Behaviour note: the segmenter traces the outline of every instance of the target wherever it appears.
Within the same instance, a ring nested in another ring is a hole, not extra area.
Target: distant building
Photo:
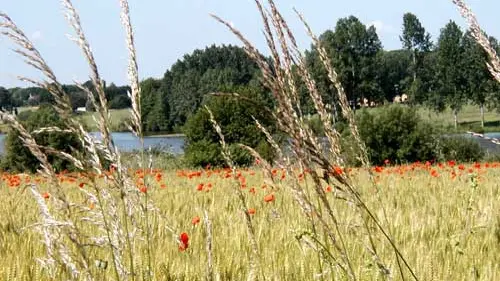
[[[87,112],[86,107],[78,107],[76,110],[76,112],[86,112],[86,110]]]

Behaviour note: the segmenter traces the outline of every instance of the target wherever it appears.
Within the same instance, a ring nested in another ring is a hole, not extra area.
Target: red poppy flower
[[[50,198],[50,194],[47,192],[46,192],[42,194],[42,197],[45,199],[49,199]]]
[[[273,194],[269,194],[265,196],[264,199],[265,202],[271,202],[275,200],[275,195]]]
[[[192,220],[192,224],[195,225],[199,223],[200,221],[200,217],[199,216],[195,216]]]
[[[337,166],[334,167],[335,174],[340,175],[342,175],[344,172],[342,168]]]
[[[179,238],[179,251],[184,251],[188,248],[189,244],[189,237],[187,233],[186,232],[182,232]]]
[[[249,208],[247,212],[249,213],[247,214],[254,215],[256,212],[257,211],[253,208]]]

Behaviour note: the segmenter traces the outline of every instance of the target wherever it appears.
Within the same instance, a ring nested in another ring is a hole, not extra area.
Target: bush
[[[4,170],[19,172],[34,172],[38,169],[40,164],[34,155],[25,147],[20,139],[20,135],[16,130],[11,129],[6,137],[5,146],[5,153],[0,166]],[[26,129],[31,132],[40,128],[45,127],[55,126],[60,128],[64,128],[64,124],[55,110],[49,105],[42,105],[38,110],[23,112],[21,122]],[[59,151],[70,152],[72,148],[78,149],[80,145],[76,136],[63,133],[52,132],[33,135],[37,144],[55,149]],[[56,171],[71,170],[74,168],[70,162],[57,156],[49,154],[49,161]]]
[[[382,164],[386,159],[394,163],[402,163],[409,162],[431,160],[436,158],[436,149],[438,142],[438,130],[429,124],[421,120],[415,109],[402,105],[392,105],[384,108],[379,108],[376,112],[364,110],[357,116],[360,135],[366,144],[370,160],[374,165]]]
[[[485,156],[485,152],[478,142],[472,139],[464,137],[443,137],[440,146],[440,160],[444,161],[449,160],[455,160],[461,162],[473,162],[482,160]]]
[[[248,165],[252,163],[253,157],[245,150],[237,145],[239,143],[244,144],[253,148],[258,152],[267,160],[272,160],[274,153],[270,146],[266,141],[264,135],[256,126],[252,116],[256,118],[273,133],[274,127],[271,119],[262,108],[259,97],[262,93],[258,89],[246,87],[236,87],[238,88],[228,92],[238,92],[251,98],[253,102],[227,97],[209,97],[205,103],[213,113],[216,120],[220,125],[231,154],[233,162],[238,165]],[[200,107],[195,114],[190,117],[183,129],[186,136],[185,156],[186,160],[190,165],[197,166],[204,166],[208,164],[219,166],[224,166],[225,162],[221,154],[220,138],[213,128],[207,111],[204,107]]]

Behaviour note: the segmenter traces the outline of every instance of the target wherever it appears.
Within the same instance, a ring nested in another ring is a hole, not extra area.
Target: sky
[[[134,28],[139,66],[140,78],[145,79],[150,77],[161,78],[167,69],[185,54],[212,44],[232,44],[241,45],[230,31],[210,17],[210,13],[216,14],[229,21],[252,41],[263,53],[267,54],[259,15],[253,0],[129,0],[132,22]],[[275,0],[281,11],[294,31],[300,46],[304,50],[310,48],[310,41],[293,11],[294,7],[303,14],[316,34],[320,34],[329,28],[333,30],[338,19],[352,15],[356,16],[365,24],[375,26],[384,48],[388,50],[402,48],[399,38],[402,28],[402,18],[404,13],[411,12],[417,15],[423,25],[435,41],[441,29],[451,18],[465,29],[465,23],[450,0],[307,0]],[[0,11],[8,14],[34,43],[62,83],[69,84],[75,81],[86,81],[89,77],[89,69],[77,45],[68,39],[68,35],[73,34],[64,17],[64,13],[59,0],[0,0]],[[109,83],[120,85],[127,84],[126,68],[127,60],[124,32],[120,22],[119,0],[73,0],[82,21],[83,27],[95,56],[102,76]],[[17,86],[24,87],[29,85],[16,79],[18,75],[40,78],[39,74],[24,64],[22,59],[12,52],[12,44],[0,35],[0,86],[9,88]],[[467,0],[477,16],[483,28],[490,35],[500,38],[500,24],[495,19],[500,9],[500,0]]]

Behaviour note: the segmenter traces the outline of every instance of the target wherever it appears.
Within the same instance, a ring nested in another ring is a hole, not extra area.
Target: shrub
[[[441,141],[440,148],[440,160],[455,160],[461,162],[471,162],[483,160],[485,153],[483,149],[478,142],[472,139],[464,137],[457,137],[443,137]]]
[[[263,104],[258,96],[262,94],[258,89],[247,87],[237,87],[233,92],[237,92],[252,99],[252,101],[238,98],[224,97],[217,97],[213,96],[208,98],[205,103],[212,112],[216,120],[221,127],[226,142],[229,146],[233,162],[238,165],[247,165],[252,163],[253,159],[248,152],[237,145],[239,143],[244,144],[253,148],[263,157],[268,160],[272,160],[273,156],[273,151],[268,143],[266,142],[264,134],[258,129],[252,117],[257,119],[272,132],[274,126],[270,119],[262,108]],[[208,164],[219,166],[225,165],[224,159],[221,155],[221,148],[219,137],[213,128],[208,111],[204,107],[200,107],[195,114],[190,117],[183,129],[186,136],[185,157],[188,163],[194,166],[204,166]]]
[[[6,170],[20,172],[35,172],[39,167],[39,162],[31,152],[25,147],[24,147],[17,130],[11,129],[8,133],[5,143],[5,155],[2,160],[1,165],[1,169]],[[55,110],[49,105],[42,105],[38,110],[23,112],[20,117],[21,122],[30,133],[43,127],[48,127],[53,126],[63,128],[64,124]],[[35,139],[39,145],[46,146],[59,151],[70,153],[72,148],[78,149],[80,145],[76,136],[65,133],[53,132],[48,133],[43,133],[34,135]],[[49,154],[48,158],[53,167],[56,171],[69,170],[73,169],[72,164],[66,160],[54,155]]]
[[[419,160],[428,160],[435,159],[436,154],[437,136],[437,129],[422,120],[414,109],[401,105],[391,105],[377,110],[376,112],[364,110],[357,116],[359,129],[360,134],[366,145],[370,159],[373,164],[381,164],[387,159],[394,163],[411,162]]]

